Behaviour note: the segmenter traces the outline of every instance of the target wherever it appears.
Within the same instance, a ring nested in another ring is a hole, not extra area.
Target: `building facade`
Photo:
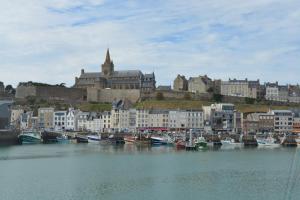
[[[179,130],[198,129],[203,129],[204,127],[204,120],[203,113],[202,111],[198,111],[178,110],[172,110],[174,111],[169,111],[169,128],[172,130]]]
[[[260,85],[259,80],[255,81],[248,81],[247,79],[243,80],[239,80],[233,79],[234,80],[229,79],[229,81],[221,81],[221,94],[227,96],[245,97],[252,98],[257,98],[259,91],[259,89]]]
[[[282,134],[283,133],[287,133],[292,132],[293,128],[293,112],[289,110],[272,110],[271,113],[272,114],[274,115],[274,132]]]
[[[180,75],[178,74],[174,81],[173,82],[173,89],[176,91],[187,91],[188,89],[188,82],[186,78],[184,77],[186,76]]]
[[[205,75],[206,76],[191,77],[188,81],[188,91],[194,93],[207,93],[210,88],[213,89],[213,83],[211,79]]]
[[[58,131],[63,130],[65,130],[67,125],[67,111],[54,111],[53,116],[53,123],[54,127],[53,125],[54,130]]]
[[[38,110],[38,114],[39,128],[44,129],[49,129],[53,128],[53,120],[54,108],[50,108],[52,107],[48,108],[39,108]]]

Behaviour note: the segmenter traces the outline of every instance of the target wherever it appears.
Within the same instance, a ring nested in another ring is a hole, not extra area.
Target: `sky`
[[[171,85],[178,73],[188,77],[202,75],[207,75],[213,79],[222,79],[226,80],[230,78],[259,80],[263,83],[267,81],[278,81],[282,84],[294,84],[299,82],[300,70],[300,0],[294,0],[156,0],[142,0],[138,1],[130,0],[32,0],[0,0],[0,81],[17,86],[18,82],[33,81],[53,84],[62,83],[72,86],[75,81],[75,77],[80,75],[81,68],[88,72],[99,72],[105,57],[106,49],[109,48],[116,70],[139,69],[145,73],[155,72],[157,85]]]

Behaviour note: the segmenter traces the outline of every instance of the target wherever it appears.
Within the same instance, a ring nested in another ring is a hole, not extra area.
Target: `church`
[[[107,50],[105,61],[101,66],[101,72],[85,72],[82,68],[80,77],[75,77],[75,86],[73,87],[80,88],[86,88],[108,89],[106,88],[113,89],[140,89],[141,91],[148,92],[155,90],[156,80],[155,82],[155,77],[154,73],[148,74],[144,74],[139,70],[134,70],[114,71],[114,64],[110,57],[109,48]]]

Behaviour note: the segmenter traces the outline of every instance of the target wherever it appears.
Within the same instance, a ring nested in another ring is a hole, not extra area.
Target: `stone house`
[[[213,83],[211,79],[205,75],[206,76],[191,77],[188,81],[188,91],[194,93],[207,93],[210,88],[213,89]]]
[[[184,75],[180,75],[178,74],[173,83],[173,89],[176,91],[187,91],[188,89],[188,82]]]

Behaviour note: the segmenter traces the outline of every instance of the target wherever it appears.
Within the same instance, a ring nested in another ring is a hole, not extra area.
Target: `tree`
[[[13,85],[7,85],[5,88],[5,92],[11,94],[15,94],[16,92],[16,90],[11,86]]]
[[[245,103],[248,104],[254,104],[255,100],[254,98],[245,97]]]
[[[164,96],[162,92],[157,92],[156,95],[156,99],[159,100],[163,100],[164,98]]]
[[[223,95],[214,93],[213,96],[213,100],[218,103],[221,102],[222,102],[223,98]]]

